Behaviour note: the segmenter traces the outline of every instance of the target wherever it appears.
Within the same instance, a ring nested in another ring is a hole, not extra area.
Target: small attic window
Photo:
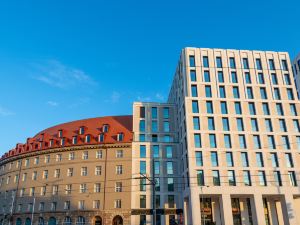
[[[58,137],[61,138],[63,137],[63,132],[64,131],[60,130],[58,132]]]
[[[85,130],[84,132],[84,127],[83,126],[79,128],[79,133],[80,135],[84,134]]]
[[[54,142],[53,139],[50,139],[49,142],[49,147],[53,147]]]
[[[65,138],[61,138],[60,142],[61,146],[64,146],[65,144]]]
[[[106,133],[108,132],[109,126],[108,124],[104,124],[103,127],[103,132]]]
[[[100,142],[104,142],[104,134],[99,134],[98,141]]]
[[[90,135],[86,135],[85,140],[86,143],[90,143],[91,140],[91,136]]]
[[[118,133],[117,137],[117,141],[123,141],[124,139],[124,134],[122,133]]]
[[[77,136],[73,136],[72,140],[72,144],[77,144]]]

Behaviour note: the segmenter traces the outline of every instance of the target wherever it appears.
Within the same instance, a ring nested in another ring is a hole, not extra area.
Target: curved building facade
[[[132,116],[114,116],[81,120],[58,125],[42,131],[32,138],[28,138],[25,144],[17,144],[15,149],[11,150],[3,156],[0,161],[0,204],[1,209],[0,224],[32,225],[30,224],[49,225],[64,224],[68,225],[75,224],[81,225],[88,224],[100,225],[105,224],[130,224],[131,206],[131,153],[132,131]]]

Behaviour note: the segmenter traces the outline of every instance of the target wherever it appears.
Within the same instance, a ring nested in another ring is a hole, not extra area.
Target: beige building
[[[131,205],[131,168],[132,116],[115,116],[89,119],[70,122],[46,129],[35,136],[28,139],[26,144],[19,144],[2,158],[0,162],[0,224],[7,224],[26,225],[37,224],[42,225],[46,224],[50,225],[63,224],[68,225],[75,224],[82,225],[86,224],[105,225],[119,225],[123,224],[130,225]]]
[[[182,51],[170,93],[168,102],[176,105],[176,117],[179,133],[180,157],[184,158],[182,174],[185,180],[183,193],[184,211],[184,224],[191,225],[209,224],[226,225],[279,225],[300,225],[300,190],[298,185],[299,181],[300,145],[299,121],[300,107],[292,74],[292,68],[288,53],[282,52],[272,52],[194,48],[186,48]]]

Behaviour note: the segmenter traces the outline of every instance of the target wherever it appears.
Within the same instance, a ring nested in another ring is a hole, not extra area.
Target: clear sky
[[[64,122],[85,118],[108,115],[131,114],[133,101],[162,101],[166,99],[181,49],[188,46],[194,47],[225,48],[288,51],[292,58],[300,51],[300,1],[258,0],[247,1],[217,0],[205,1],[201,0],[189,1],[168,0],[136,1],[122,0],[118,1],[66,0],[32,0],[20,1],[11,0],[0,2],[0,141],[0,154],[14,147],[17,142],[25,143],[27,138],[48,127]]]

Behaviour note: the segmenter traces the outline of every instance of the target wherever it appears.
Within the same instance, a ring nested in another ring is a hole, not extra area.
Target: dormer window
[[[91,140],[91,136],[90,135],[86,135],[85,140],[86,143],[90,143]]]
[[[104,134],[99,134],[98,141],[100,142],[104,142]]]
[[[39,148],[42,148],[42,142],[39,143]]]
[[[104,124],[103,127],[103,132],[106,133],[107,133],[109,128],[108,124]]]
[[[60,142],[61,146],[64,146],[65,144],[65,138],[61,138]]]
[[[63,132],[64,131],[60,130],[58,132],[58,137],[61,138],[63,137]]]
[[[49,139],[49,147],[53,147],[54,142],[52,138],[50,141]]]
[[[77,136],[73,136],[72,140],[72,144],[77,144]]]
[[[85,131],[83,126],[79,128],[79,134],[82,135],[83,135]]]
[[[124,134],[122,133],[118,133],[117,137],[117,141],[123,141],[124,137]]]

